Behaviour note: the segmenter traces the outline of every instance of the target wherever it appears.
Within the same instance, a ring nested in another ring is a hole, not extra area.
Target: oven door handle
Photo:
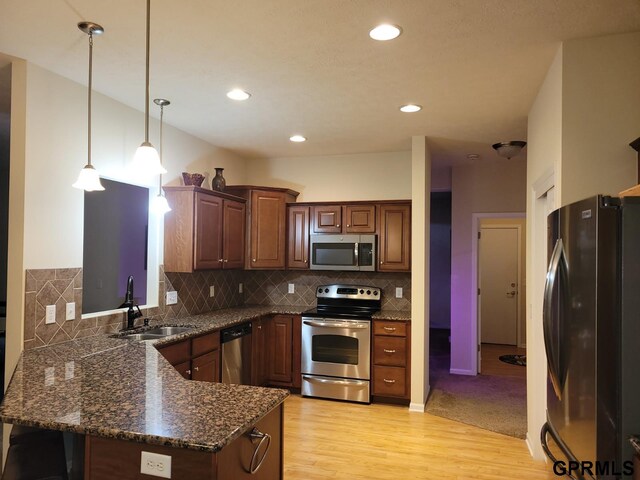
[[[316,383],[337,385],[354,386],[365,386],[370,382],[366,381],[345,379],[335,379],[319,378],[307,375],[303,375],[303,379],[311,383]]]
[[[350,322],[338,322],[320,321],[304,320],[302,324],[308,325],[314,327],[326,328],[357,329],[366,329],[370,328],[370,323]]]

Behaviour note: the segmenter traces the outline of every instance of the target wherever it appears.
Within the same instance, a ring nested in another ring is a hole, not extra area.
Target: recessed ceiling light
[[[408,104],[400,107],[400,110],[405,113],[413,113],[422,110],[422,106],[414,104]]]
[[[386,41],[394,39],[398,37],[402,32],[401,28],[395,25],[387,24],[381,24],[372,29],[369,33],[369,35],[372,39],[380,41]]]
[[[305,137],[301,135],[294,135],[290,137],[290,141],[293,142],[297,142],[297,143],[306,141],[307,140],[306,137]]]
[[[251,94],[240,89],[233,89],[227,93],[227,97],[231,99],[241,101],[250,98]]]

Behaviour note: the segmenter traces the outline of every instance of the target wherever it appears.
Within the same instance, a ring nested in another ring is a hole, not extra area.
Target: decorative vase
[[[222,174],[222,173],[224,169],[222,168],[215,168],[216,174],[212,181],[212,189],[218,191],[224,191],[226,187],[226,181]]]
[[[198,173],[194,173],[182,172],[182,175],[185,186],[195,186],[200,187],[204,179],[204,175]]]

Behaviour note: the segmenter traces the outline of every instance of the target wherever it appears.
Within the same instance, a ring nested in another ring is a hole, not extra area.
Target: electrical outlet
[[[170,479],[171,477],[171,456],[142,451],[141,454],[141,460],[140,473]]]
[[[401,287],[396,287],[396,291],[395,294],[396,298],[403,298],[403,288]]]
[[[238,293],[243,293],[243,283],[239,283],[238,288]]]
[[[71,303],[66,303],[66,320],[75,320],[76,316],[75,311],[75,302],[69,302]]]
[[[291,294],[295,293],[295,285],[293,283],[289,283],[288,286],[288,293]]]
[[[74,378],[75,363],[72,361],[70,362],[66,362],[65,365],[65,380],[68,380]]]
[[[55,382],[55,367],[48,367],[44,369],[45,378],[44,380],[45,386],[53,386]]]
[[[215,286],[211,285],[209,291],[209,295],[210,297],[214,297],[215,293]]]
[[[56,305],[47,305],[46,308],[46,313],[45,324],[51,324],[55,323],[56,319]]]
[[[177,291],[170,291],[166,292],[166,305],[173,305],[177,303],[178,301],[178,295]]]

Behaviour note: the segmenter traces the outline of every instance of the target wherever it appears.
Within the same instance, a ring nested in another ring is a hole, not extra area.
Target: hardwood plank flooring
[[[508,345],[481,343],[481,374],[486,375],[509,376],[514,376],[522,378],[526,378],[526,367],[508,364],[499,360],[500,355],[516,354],[521,355],[526,354],[526,349]]]
[[[555,478],[550,467],[531,458],[524,441],[424,413],[409,412],[407,407],[377,404],[364,405],[304,398],[293,394],[285,403],[284,480],[447,480],[495,480],[509,478],[533,480],[547,480]]]

